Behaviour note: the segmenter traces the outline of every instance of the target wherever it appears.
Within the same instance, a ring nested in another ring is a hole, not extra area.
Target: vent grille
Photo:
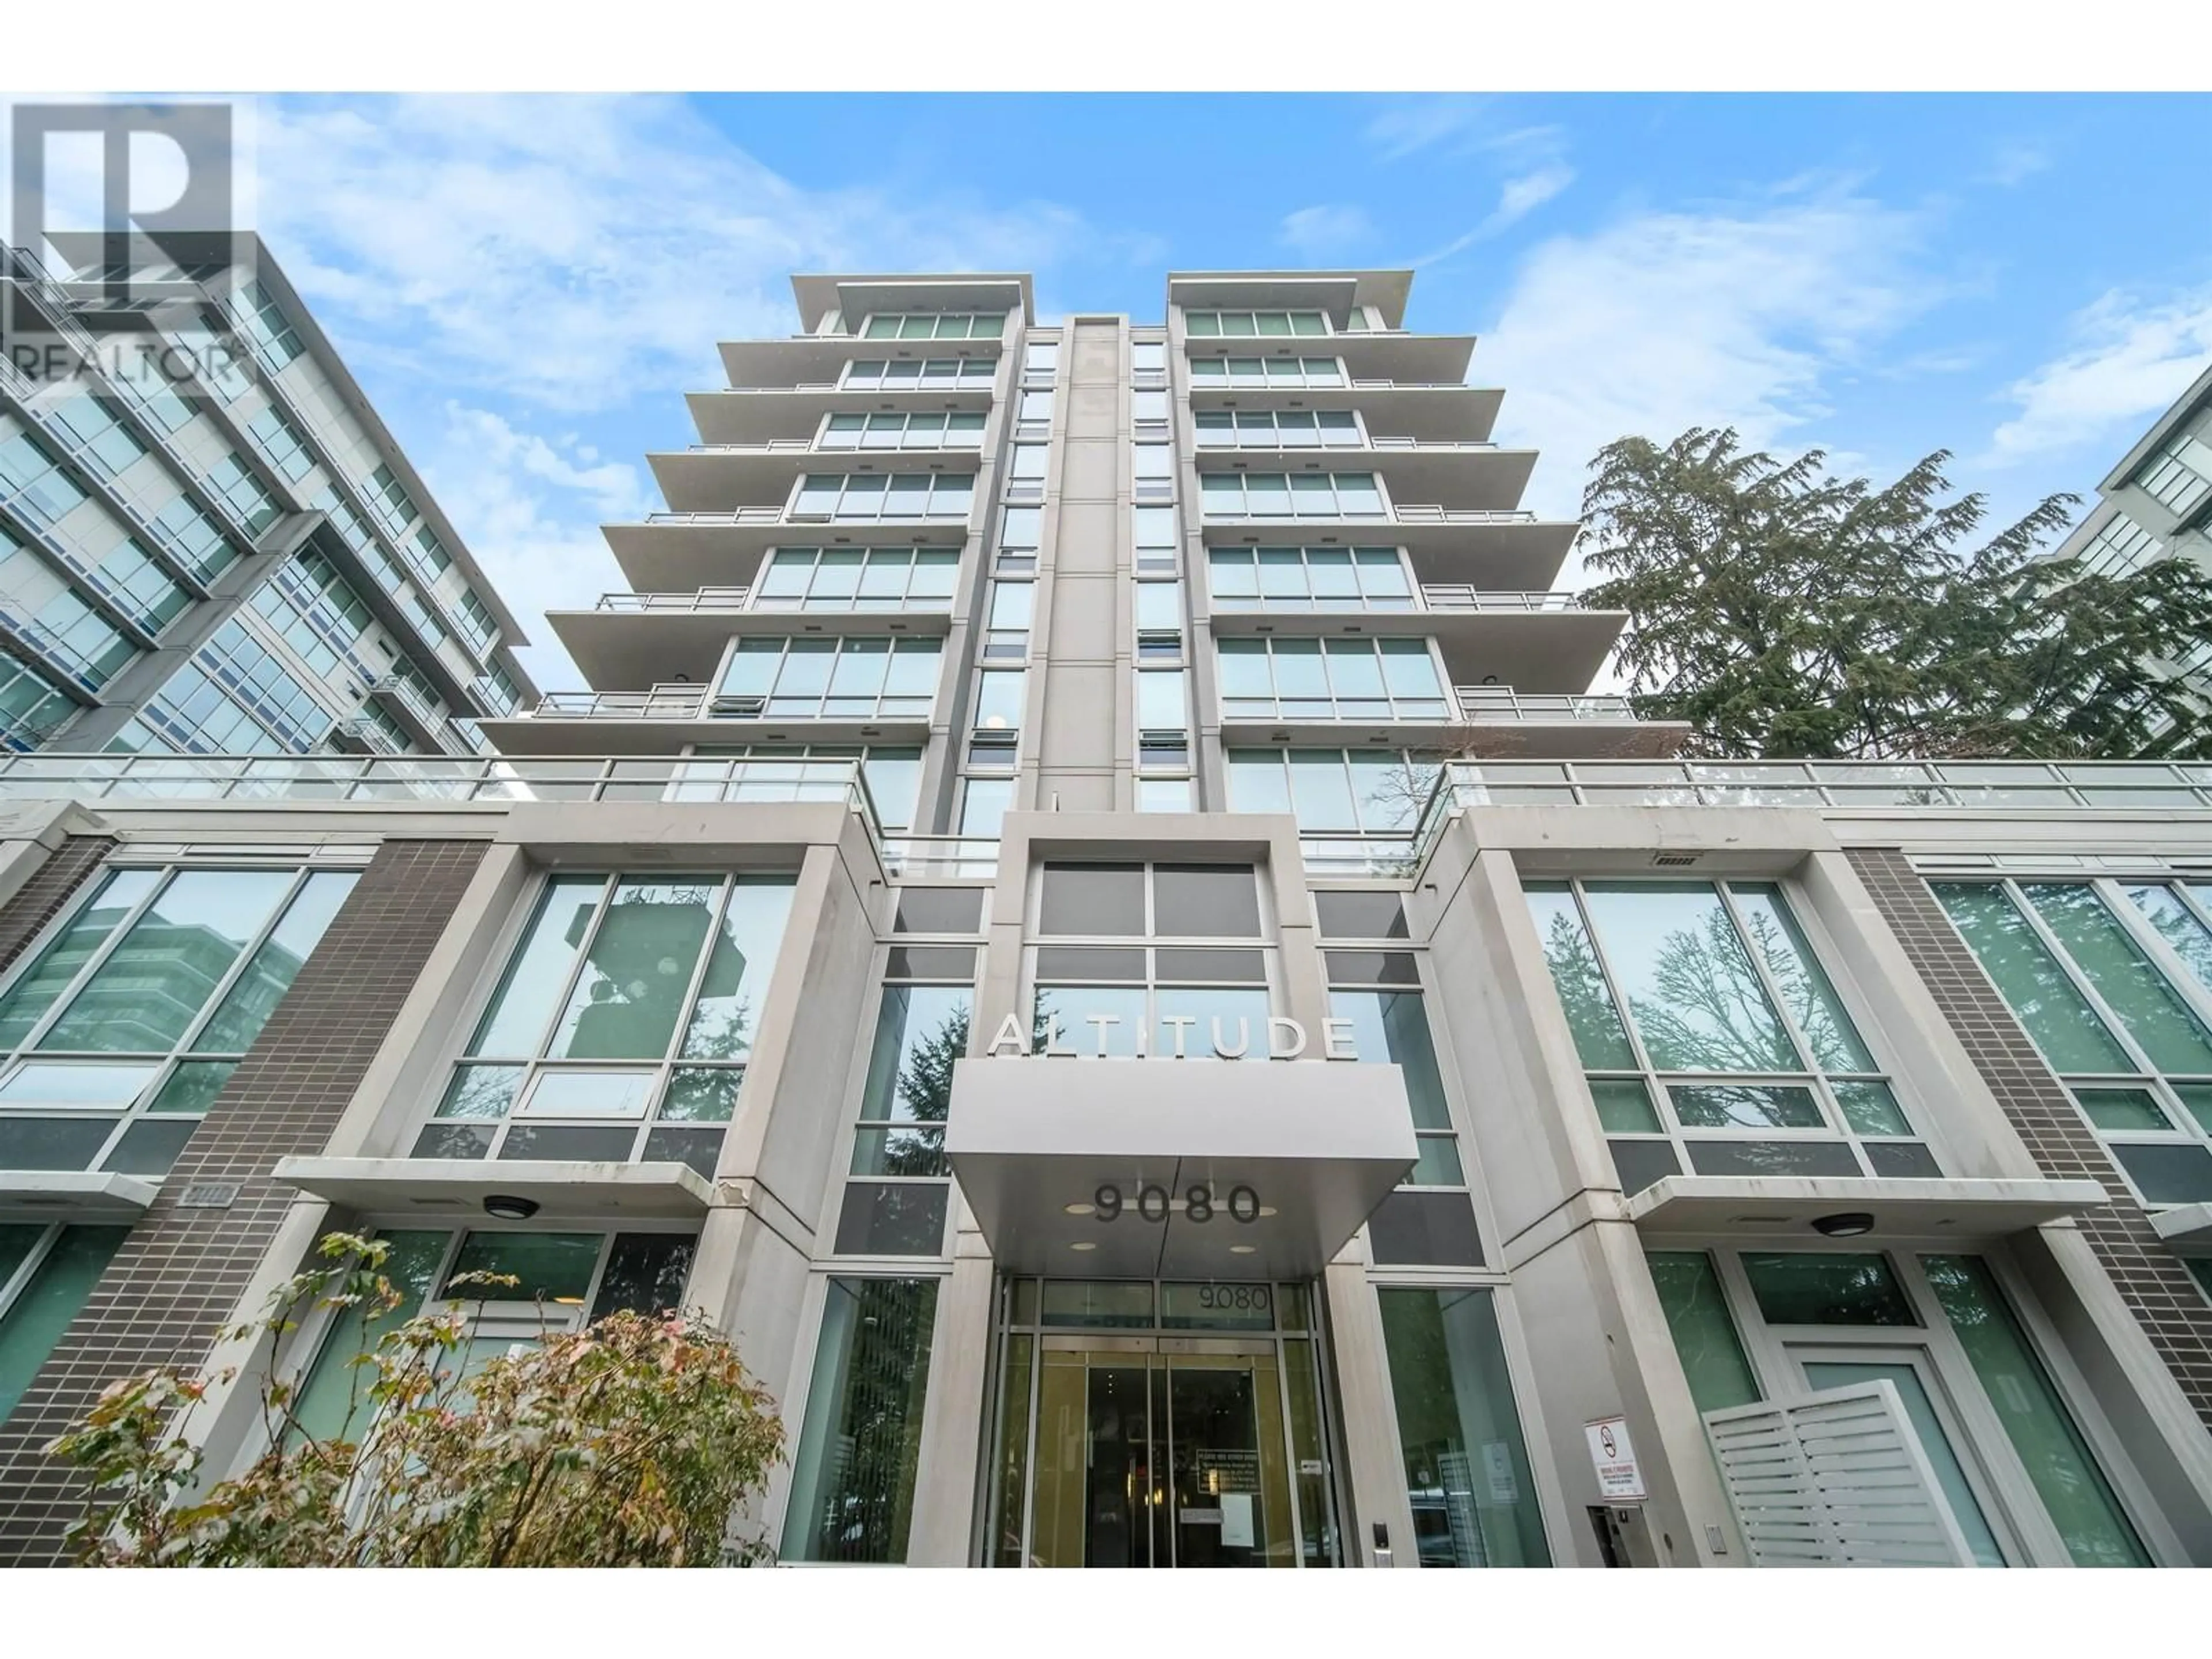
[[[240,1184],[234,1182],[210,1182],[195,1184],[184,1188],[177,1200],[178,1208],[204,1209],[228,1209],[236,1202],[241,1189]]]
[[[1703,854],[1678,852],[1661,852],[1651,854],[1650,864],[1652,867],[1665,868],[1685,868],[1695,866],[1702,859]]]

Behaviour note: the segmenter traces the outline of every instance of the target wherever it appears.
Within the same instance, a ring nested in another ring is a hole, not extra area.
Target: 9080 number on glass
[[[1111,1223],[1128,1212],[1149,1223],[1164,1224],[1177,1205],[1166,1187],[1149,1182],[1127,1196],[1117,1184],[1102,1183],[1093,1194],[1093,1212],[1097,1220]],[[1218,1200],[1210,1186],[1200,1184],[1189,1187],[1180,1203],[1186,1219],[1194,1224],[1206,1224],[1223,1214],[1239,1224],[1249,1224],[1260,1218],[1261,1201],[1254,1188],[1241,1184],[1231,1188],[1224,1199]]]

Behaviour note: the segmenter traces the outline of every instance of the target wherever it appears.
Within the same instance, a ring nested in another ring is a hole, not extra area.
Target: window
[[[279,408],[270,404],[248,423],[248,434],[270,465],[290,481],[298,483],[314,467],[315,460],[304,441]]]
[[[1030,435],[1031,429],[1037,429],[1037,435],[1042,435],[1041,429],[1049,426],[1053,412],[1053,392],[1049,390],[1030,389],[1020,392],[1017,406],[1017,420],[1025,436]]]
[[[1353,1049],[1361,1063],[1395,1063],[1401,1067],[1416,1133],[1419,1158],[1396,1192],[1369,1218],[1371,1259],[1379,1263],[1479,1267],[1483,1259],[1469,1189],[1422,995],[1418,954],[1411,951],[1375,951],[1331,950],[1325,951],[1331,1018],[1351,1022]]]
[[[983,412],[945,412],[834,414],[829,416],[815,446],[821,450],[849,450],[980,448],[985,421]]]
[[[1000,835],[1004,814],[1012,808],[1014,784],[1012,779],[970,778],[963,783],[959,835],[994,840]]]
[[[234,617],[186,664],[177,671],[147,704],[148,719],[187,749],[202,753],[307,751],[319,744],[334,722],[329,710]]]
[[[1683,1170],[1703,1175],[1937,1176],[1941,1172],[1869,1051],[1775,883],[1585,881],[1522,884],[1624,1190],[1633,1192]]]
[[[1140,669],[1136,672],[1136,722],[1140,732],[1186,732],[1189,722],[1187,674],[1180,669]]]
[[[1181,585],[1176,581],[1145,580],[1135,584],[1133,601],[1137,660],[1141,664],[1182,664],[1184,659],[1184,617]]]
[[[1132,507],[1133,532],[1136,568],[1140,574],[1175,574],[1179,573],[1179,561],[1176,509],[1173,506],[1140,506]]]
[[[679,1309],[696,1248],[696,1234],[673,1231],[598,1233],[494,1230],[454,1232],[408,1230],[379,1234],[390,1250],[382,1271],[402,1299],[371,1326],[359,1308],[339,1310],[313,1337],[314,1357],[303,1371],[294,1405],[295,1420],[307,1437],[360,1438],[374,1413],[362,1368],[352,1363],[434,1298],[477,1309],[469,1340],[459,1352],[462,1375],[471,1375],[489,1359],[538,1340],[544,1331],[567,1332],[625,1310],[653,1316]],[[514,1277],[514,1286],[453,1285],[460,1273],[484,1273]]]
[[[77,566],[94,586],[149,635],[157,635],[189,606],[190,599],[136,540],[127,538],[118,541],[95,567]]]
[[[2124,513],[2116,512],[2081,548],[2078,557],[2083,574],[2119,578],[2157,560],[2163,553],[2162,544]]]
[[[1255,870],[1249,866],[1050,864],[1042,866],[1034,937],[1029,957],[1034,992],[1034,1048],[1059,1056],[1158,1056],[1263,1061],[1268,1058],[1273,946],[1263,933]],[[1212,945],[1152,941],[1216,941]]]
[[[1268,356],[1264,358],[1192,356],[1189,363],[1194,390],[1280,387],[1311,389],[1335,387],[1350,384],[1340,361],[1333,357]]]
[[[225,511],[249,536],[257,536],[278,519],[279,507],[236,455],[226,455],[208,471],[203,483]]]
[[[1194,416],[1196,442],[1200,448],[1240,447],[1269,449],[1364,447],[1365,441],[1352,411],[1264,410],[1200,411]]]
[[[0,1000],[0,1168],[98,1170],[158,1176],[165,1174],[314,949],[357,878],[350,871],[191,868],[110,870]]]
[[[129,428],[121,424],[105,403],[85,392],[66,397],[49,407],[47,418],[52,428],[85,469],[104,480],[111,480],[146,454],[145,447]]]
[[[761,1003],[766,995],[791,904],[795,879],[784,874],[633,877],[563,875],[550,878],[449,1085],[411,1152],[416,1158],[685,1163],[711,1179],[726,1126],[734,1115]]]
[[[1024,669],[988,670],[979,672],[972,726],[978,732],[1018,732],[1023,722],[1026,676]]]
[[[1450,705],[1429,641],[1417,638],[1231,638],[1216,641],[1223,720],[1442,721],[1450,718]]]
[[[1262,610],[1305,611],[1354,609],[1405,611],[1415,609],[1412,577],[1400,550],[1395,548],[1279,547],[1208,549],[1209,579],[1213,608],[1218,611]]]
[[[968,1054],[976,952],[970,945],[901,945],[891,948],[834,1248],[839,1255],[939,1256],[943,1250],[951,1171],[942,1146],[955,1061]]]
[[[1302,833],[1398,833],[1415,825],[1441,775],[1441,764],[1401,749],[1231,749],[1226,755],[1231,811],[1292,813]]]
[[[1133,341],[1131,349],[1133,374],[1140,378],[1165,375],[1167,347],[1164,341]]]
[[[792,510],[793,517],[857,520],[925,519],[965,520],[971,506],[974,481],[973,474],[805,474]]]
[[[64,587],[56,592],[24,625],[24,631],[53,661],[88,690],[98,690],[137,656],[137,648],[73,592]]]
[[[1133,425],[1139,434],[1146,436],[1166,436],[1170,416],[1168,394],[1164,389],[1139,389],[1132,392],[1132,415]]]
[[[1033,581],[1000,579],[992,585],[988,623],[982,652],[987,659],[1020,659],[1027,657],[1029,634],[1032,621],[1036,585]]]
[[[12,658],[0,657],[0,743],[13,750],[24,750],[37,748],[54,736],[74,713],[77,705],[33,667]]]
[[[1042,516],[1040,507],[1009,507],[1004,509],[996,568],[1000,574],[1034,573],[1041,540]]]
[[[1133,487],[1138,498],[1152,501],[1169,499],[1173,494],[1174,467],[1172,447],[1164,443],[1139,443],[1133,447]]]
[[[1710,1255],[1703,1252],[1650,1252],[1645,1258],[1697,1410],[1702,1413],[1759,1401],[1762,1395],[1727,1304],[1726,1296]]]
[[[750,599],[754,609],[839,611],[897,611],[908,608],[939,610],[950,608],[960,557],[957,550],[777,548],[773,550]]]
[[[893,314],[876,313],[869,316],[861,331],[862,337],[910,340],[978,339],[999,340],[1004,333],[1005,313],[922,313]]]
[[[370,507],[391,534],[398,537],[418,515],[415,505],[389,465],[380,465],[370,477],[366,492]]]
[[[1377,1290],[1401,1455],[1415,1528],[1414,1547],[1423,1567],[1544,1566],[1551,1563],[1490,1290],[1468,1287]]]
[[[151,522],[151,528],[158,540],[174,559],[203,583],[210,582],[238,559],[239,551],[218,526],[184,495],[174,497]]]
[[[826,720],[927,719],[937,690],[941,641],[936,638],[848,636],[812,638],[744,637],[736,641],[716,693],[713,711],[717,717]]]
[[[843,380],[844,389],[871,391],[911,391],[989,390],[995,380],[996,362],[988,358],[947,358],[921,361],[856,360],[848,366]]]
[[[280,307],[258,281],[249,280],[233,294],[230,310],[250,340],[257,356],[271,373],[282,369],[301,353],[299,337],[286,319]]]
[[[418,528],[413,538],[401,544],[403,554],[416,574],[425,585],[433,584],[451,568],[451,557],[441,539],[427,524]]]
[[[1059,339],[1031,339],[1024,347],[1024,370],[1025,382],[1035,384],[1049,384],[1055,374],[1060,349]]]
[[[1389,516],[1373,473],[1274,473],[1207,472],[1200,477],[1205,517],[1216,520],[1316,518],[1321,519],[1378,518]]]
[[[89,1297],[107,1263],[130,1231],[125,1226],[52,1226],[33,1223],[0,1223],[0,1420],[10,1413],[74,1318]]]
[[[1011,483],[1033,484],[1041,490],[1046,477],[1049,447],[1047,444],[1016,444],[1012,447],[1009,476]]]
[[[2198,432],[2184,431],[2174,434],[2136,474],[2134,482],[2173,514],[2178,521],[2187,521],[2212,493],[2212,442],[2207,442],[2207,433],[2212,433],[2212,424],[2200,420]]]
[[[459,619],[464,634],[479,653],[489,651],[499,639],[497,623],[487,605],[473,590],[464,586],[459,595]]]
[[[311,669],[327,680],[343,665],[367,683],[387,672],[404,672],[399,664],[386,670],[374,665],[368,647],[376,635],[370,612],[354,588],[322,555],[310,550],[277,566],[267,584],[254,594],[252,603]],[[427,704],[442,707],[424,683],[419,686]],[[420,674],[407,665],[404,673],[418,683]]]
[[[0,501],[6,501],[19,515],[38,528],[50,527],[87,499],[84,491],[62,471],[46,447],[26,432],[18,431],[0,438]]]
[[[1185,332],[1192,337],[1258,336],[1262,337],[1322,336],[1330,331],[1322,313],[1311,311],[1206,311],[1184,312]]]
[[[2203,1012],[2212,945],[2203,908],[2209,893],[2200,883],[2004,882],[1931,884],[1940,902],[2143,1202],[2154,1206],[2212,1200],[2212,1037]]]
[[[827,1279],[824,1310],[793,1467],[781,1553],[790,1560],[901,1563],[906,1558],[928,1380],[939,1281],[933,1279],[834,1278]]]

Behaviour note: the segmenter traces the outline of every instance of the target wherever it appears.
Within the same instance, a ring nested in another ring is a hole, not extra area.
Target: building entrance
[[[1024,1322],[1005,1328],[998,1428],[1000,1455],[993,1525],[1001,1565],[1121,1567],[1335,1565],[1336,1537],[1317,1355],[1306,1286],[1053,1283],[1013,1280],[1007,1305]],[[1296,1331],[1277,1330],[1278,1307],[1286,1307]]]

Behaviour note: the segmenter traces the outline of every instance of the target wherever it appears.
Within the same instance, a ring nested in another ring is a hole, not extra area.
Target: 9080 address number
[[[1093,1194],[1093,1211],[1097,1220],[1111,1223],[1127,1212],[1149,1223],[1164,1224],[1176,1205],[1167,1188],[1156,1183],[1145,1184],[1131,1199],[1116,1184],[1101,1184]],[[1261,1206],[1256,1191],[1246,1184],[1232,1188],[1223,1200],[1217,1201],[1212,1188],[1203,1184],[1189,1187],[1181,1205],[1187,1220],[1205,1224],[1224,1212],[1238,1224],[1249,1224],[1259,1219]]]

